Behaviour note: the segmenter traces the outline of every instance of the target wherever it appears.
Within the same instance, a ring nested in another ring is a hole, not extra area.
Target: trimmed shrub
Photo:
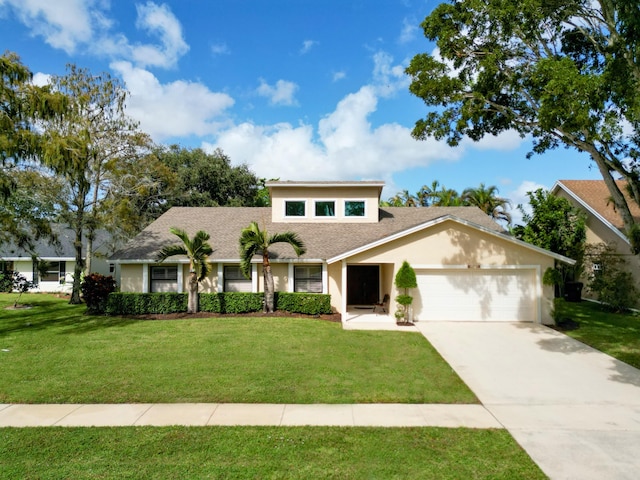
[[[235,292],[222,292],[220,293],[204,293],[200,294],[200,311],[216,313],[224,313],[229,314],[255,312],[263,309],[263,293]]]
[[[310,293],[276,292],[276,309],[293,313],[298,313],[312,315],[327,314],[331,314],[332,312],[330,295],[326,294]]]
[[[116,290],[116,283],[112,276],[105,276],[97,273],[93,273],[85,276],[81,285],[81,291],[89,313],[96,314],[105,313],[109,294]]]
[[[133,315],[156,314],[178,313],[187,311],[187,293],[125,293],[117,292],[109,294],[104,311],[110,315]],[[263,293],[231,292],[223,292],[221,293],[200,293],[199,298],[200,311],[205,312],[225,314],[237,314],[262,311],[263,307]],[[276,309],[293,313],[298,313],[311,315],[328,314],[332,313],[330,295],[309,293],[298,293],[276,292]]]
[[[160,314],[187,312],[187,293],[130,293],[114,292],[109,295],[105,311],[110,315],[129,315]]]

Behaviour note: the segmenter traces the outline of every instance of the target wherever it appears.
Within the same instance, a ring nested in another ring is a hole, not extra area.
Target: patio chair
[[[390,300],[390,296],[389,294],[385,294],[381,302],[379,303],[374,304],[374,313],[388,313],[389,306]]]

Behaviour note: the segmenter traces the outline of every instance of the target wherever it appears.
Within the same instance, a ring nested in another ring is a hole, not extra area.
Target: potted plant
[[[411,324],[411,305],[414,298],[409,293],[409,289],[417,287],[417,281],[415,271],[405,259],[395,277],[395,284],[397,288],[402,290],[403,294],[397,296],[396,301],[401,307],[400,311],[404,314],[402,316],[404,319],[404,324]]]

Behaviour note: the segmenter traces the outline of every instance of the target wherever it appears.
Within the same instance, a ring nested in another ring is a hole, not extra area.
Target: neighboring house
[[[387,294],[391,295],[390,310],[378,320],[395,322],[395,274],[405,259],[416,271],[419,286],[410,292],[414,296],[413,319],[417,321],[519,321],[552,323],[550,312],[553,299],[553,288],[542,284],[543,272],[557,260],[573,264],[570,259],[520,241],[504,233],[502,228],[476,207],[378,207],[384,182],[293,182],[273,181],[265,183],[271,193],[272,207],[174,207],[159,218],[110,258],[121,267],[120,289],[124,292],[185,292],[188,275],[187,258],[170,259],[160,264],[154,260],[162,247],[180,242],[169,230],[172,226],[184,229],[191,235],[200,229],[210,234],[212,272],[204,282],[201,292],[241,291],[263,292],[261,259],[256,256],[251,278],[247,279],[240,273],[239,242],[241,230],[254,221],[270,233],[296,231],[307,247],[307,253],[298,259],[288,244],[275,244],[270,252],[276,291],[329,293],[333,306],[346,323],[373,311],[373,306]]]
[[[69,293],[72,289],[75,264],[75,251],[73,246],[75,237],[74,231],[70,229],[54,225],[53,230],[57,240],[52,242],[50,238],[42,238],[36,241],[34,245],[33,253],[11,244],[0,244],[0,268],[4,270],[12,270],[17,271],[30,281],[34,282],[35,286],[29,291],[36,292],[60,292]],[[94,242],[95,255],[92,261],[92,273],[95,272],[116,277],[116,264],[107,262],[107,257],[111,252],[108,247],[110,238],[106,232],[99,231]]]
[[[559,180],[552,188],[551,193],[567,199],[576,207],[586,213],[586,244],[608,243],[615,246],[616,252],[626,260],[630,270],[636,281],[636,285],[640,290],[640,258],[632,252],[630,243],[625,233],[622,219],[610,199],[611,195],[603,180]],[[625,196],[632,215],[636,221],[640,223],[640,208],[627,193],[624,181],[617,181],[618,186]]]

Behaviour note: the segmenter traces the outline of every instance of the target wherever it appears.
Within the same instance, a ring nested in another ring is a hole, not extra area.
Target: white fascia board
[[[180,259],[174,260],[170,258],[163,262],[159,262],[155,259],[132,259],[122,260],[124,259],[106,260],[110,263],[117,264],[160,264],[164,263],[169,264],[188,264],[190,263],[188,259]],[[316,264],[325,262],[323,259],[307,259],[289,258],[277,259],[270,258],[270,263],[311,263]],[[228,259],[209,259],[209,263],[226,263],[233,264],[242,262],[239,258],[230,258]],[[250,263],[262,263],[262,258],[255,259]],[[72,257],[68,260],[74,260]],[[7,261],[12,259],[6,259]]]
[[[152,259],[107,259],[107,263],[120,264],[164,264],[188,264],[191,262],[187,259],[173,259],[169,258],[162,262],[160,262],[154,258]]]
[[[274,181],[270,182],[268,181],[264,183],[266,187],[282,187],[286,188],[303,187],[333,188],[340,187],[384,187],[385,183],[384,181],[373,181],[339,182],[318,182],[310,181],[288,182]]]
[[[0,256],[0,261],[33,261],[34,257],[30,256],[22,256],[14,257]],[[35,259],[45,261],[75,261],[75,257],[42,257],[36,256]]]
[[[628,239],[625,234],[618,229],[578,196],[568,188],[560,181],[556,181],[554,185],[551,190],[551,193],[555,193],[559,189],[561,189],[577,202],[586,210],[604,224],[608,228],[614,232],[617,236],[627,244],[630,245],[630,241]]]
[[[492,230],[485,227],[449,214],[400,232],[385,238],[334,257],[327,259],[327,263],[331,264],[349,257],[396,240],[447,221],[452,221],[483,232],[487,234],[551,257],[562,262],[573,266],[577,261],[564,256],[530,244],[515,238]]]

